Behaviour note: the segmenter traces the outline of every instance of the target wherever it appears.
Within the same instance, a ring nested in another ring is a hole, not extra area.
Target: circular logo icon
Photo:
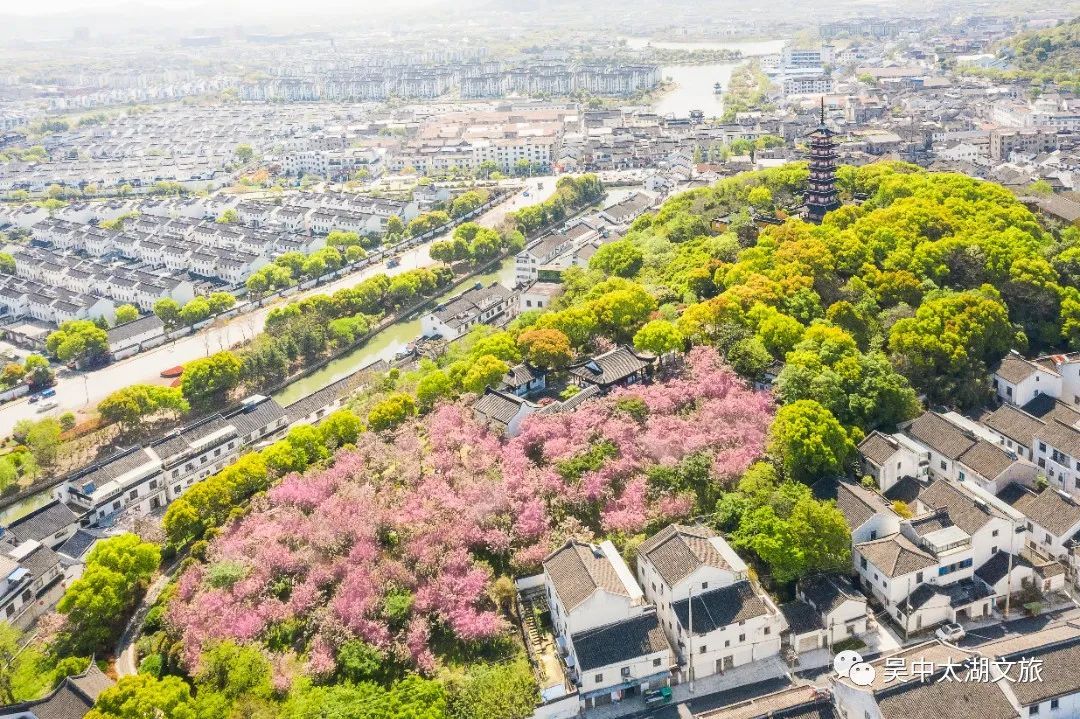
[[[864,662],[860,662],[849,668],[849,678],[851,682],[857,686],[863,687],[870,686],[873,682],[876,676],[876,671],[872,665]]]
[[[835,671],[839,677],[848,678],[851,667],[862,662],[862,657],[858,652],[851,650],[845,650],[838,653],[834,658],[833,666]]]

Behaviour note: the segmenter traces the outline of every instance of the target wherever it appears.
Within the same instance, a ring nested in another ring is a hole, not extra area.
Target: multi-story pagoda
[[[808,187],[804,197],[807,219],[818,224],[827,212],[838,208],[840,204],[836,188],[836,163],[837,157],[833,137],[837,134],[826,126],[824,100],[822,98],[820,125],[808,134],[810,148],[809,155],[809,172]]]

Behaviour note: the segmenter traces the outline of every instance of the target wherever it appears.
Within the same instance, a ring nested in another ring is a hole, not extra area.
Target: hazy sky
[[[64,14],[90,14],[136,8],[141,10],[157,8],[172,10],[195,9],[211,6],[220,10],[250,10],[257,13],[276,12],[302,9],[306,12],[350,12],[361,13],[372,10],[385,10],[389,7],[413,7],[440,3],[440,0],[358,0],[304,0],[299,4],[294,0],[215,0],[211,3],[206,0],[51,0],[44,2],[37,0],[0,0],[0,15],[9,14],[32,16]],[[212,14],[206,20],[212,20]]]

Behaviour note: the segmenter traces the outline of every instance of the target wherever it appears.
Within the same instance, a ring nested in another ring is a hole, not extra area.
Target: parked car
[[[58,407],[58,403],[55,401],[50,401],[40,404],[36,410],[37,413],[44,413],[49,411]]]
[[[966,633],[963,627],[957,623],[949,623],[938,628],[935,634],[940,640],[954,643],[962,639]]]
[[[40,395],[34,394],[29,397],[29,403],[34,403],[39,402],[41,398]]]
[[[670,687],[662,687],[658,689],[646,691],[643,696],[646,707],[653,707],[669,703],[672,697],[672,693]]]
[[[390,258],[387,262],[387,268],[394,268],[400,266],[400,258],[396,256]]]
[[[47,398],[55,396],[56,392],[55,388],[48,388],[40,392],[40,398]]]

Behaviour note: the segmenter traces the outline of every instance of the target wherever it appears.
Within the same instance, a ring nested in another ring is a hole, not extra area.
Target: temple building
[[[808,134],[810,147],[809,158],[809,173],[808,186],[804,198],[807,220],[819,224],[826,213],[840,206],[836,185],[836,162],[837,158],[834,140],[835,132],[826,126],[825,119],[824,99],[822,100],[820,125]]]

